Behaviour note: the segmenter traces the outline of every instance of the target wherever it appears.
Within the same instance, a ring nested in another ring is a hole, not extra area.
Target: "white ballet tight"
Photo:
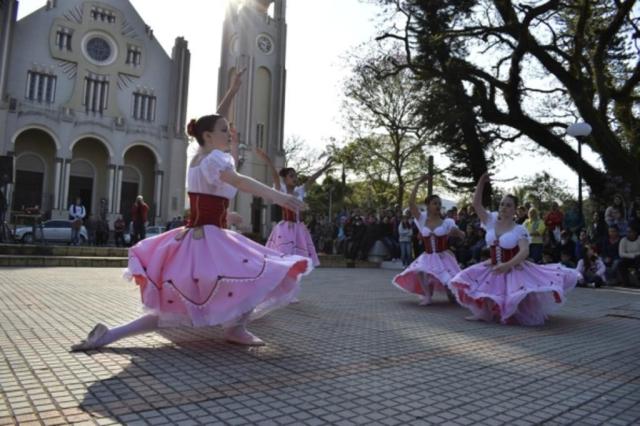
[[[118,326],[109,329],[107,333],[97,342],[97,346],[101,347],[125,338],[156,331],[159,329],[159,317],[155,314],[146,314],[128,323]],[[245,331],[245,327],[250,315],[250,311],[235,321],[224,326],[231,331]]]
[[[158,330],[158,316],[154,314],[146,314],[128,323],[116,327],[110,328],[108,332],[98,341],[98,346],[104,346],[121,339]]]
[[[423,301],[429,303],[430,303],[434,292],[434,286],[428,284],[429,280],[428,276],[426,273],[422,272],[420,273],[419,274],[419,278],[420,284],[424,292],[424,294]]]

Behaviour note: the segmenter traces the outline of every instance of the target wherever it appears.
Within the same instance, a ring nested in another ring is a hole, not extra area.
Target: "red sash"
[[[517,246],[511,249],[505,249],[496,244],[490,246],[491,264],[496,265],[499,263],[504,263],[509,261],[517,255],[519,251],[519,247]]]
[[[448,243],[448,235],[440,236],[431,235],[427,237],[423,236],[422,235],[422,239],[425,251],[429,254],[435,253],[439,253],[445,251],[449,248]]]
[[[190,206],[190,216],[186,226],[189,227],[195,227],[205,225],[214,225],[223,228],[227,228],[227,209],[229,205],[229,199],[208,194],[194,193],[189,192]]]

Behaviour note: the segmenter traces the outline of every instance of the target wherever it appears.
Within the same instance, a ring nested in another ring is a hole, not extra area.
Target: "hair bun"
[[[191,119],[188,124],[187,127],[187,134],[192,137],[196,137],[196,127],[197,123],[196,119]]]

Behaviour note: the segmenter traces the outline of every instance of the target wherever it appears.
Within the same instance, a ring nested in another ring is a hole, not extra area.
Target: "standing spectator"
[[[601,244],[607,236],[608,228],[604,219],[604,214],[598,211],[594,211],[592,217],[592,221],[590,225],[587,233],[590,240],[595,243]]]
[[[122,216],[118,216],[118,217],[114,223],[114,236],[116,247],[125,246],[124,236],[124,232],[126,225],[124,220],[123,220]]]
[[[97,222],[95,219],[93,214],[90,214],[87,219],[85,225],[87,233],[88,239],[88,245],[91,246],[95,246],[96,244],[96,240]]]
[[[133,234],[131,240],[132,245],[146,238],[146,226],[148,222],[148,213],[149,207],[144,201],[142,195],[138,195],[134,204],[132,208],[132,214]]]
[[[475,229],[480,226],[480,221],[477,215],[473,206],[469,205],[468,207],[467,205],[467,224],[471,224],[474,228]]]
[[[360,259],[363,260],[367,260],[369,252],[377,240],[380,239],[380,228],[376,217],[373,213],[369,213],[365,226],[365,231],[360,247],[361,256]]]
[[[527,222],[528,217],[528,213],[526,208],[523,204],[517,208],[516,213],[516,217],[515,221],[516,223],[521,225],[525,223],[526,220]]]
[[[584,228],[584,220],[576,202],[569,202],[567,206],[565,206],[565,213],[563,223],[563,229],[570,231],[573,235],[577,235],[580,229]]]
[[[561,234],[560,247],[560,251],[561,263],[567,263],[572,262],[575,267],[575,261],[578,260],[574,258],[575,254],[575,243],[572,238],[571,231],[564,229]],[[563,254],[565,257],[565,262],[562,261]]]
[[[591,246],[587,246],[576,267],[577,271],[582,274],[582,279],[579,280],[579,285],[583,285],[585,286],[593,283],[596,288],[598,288],[602,286],[606,279],[605,277],[606,267],[604,263]]]
[[[543,238],[546,228],[544,222],[539,217],[538,210],[533,207],[529,209],[528,218],[523,224],[531,236],[530,251],[530,258],[536,263],[541,263],[544,244]]]
[[[100,217],[97,221],[96,234],[96,245],[103,246],[107,244],[109,239],[109,224],[107,220]]]
[[[414,221],[411,221],[412,227],[412,242],[414,257],[416,258],[424,251],[424,247],[422,241],[420,232],[417,226]]]
[[[622,238],[620,242],[619,249],[620,262],[619,267],[620,275],[623,285],[628,286],[631,284],[630,275],[636,277],[640,268],[640,238],[638,238],[638,230],[635,228],[630,228],[626,237]]]
[[[608,282],[617,280],[618,276],[618,269],[620,260],[619,251],[620,238],[617,226],[611,225],[608,229],[608,237],[602,242],[600,250],[599,250],[603,257],[604,262],[607,268],[606,275]]]
[[[413,231],[412,223],[409,218],[409,214],[405,213],[402,218],[402,220],[398,226],[398,235],[402,262],[405,267],[409,265],[412,261],[411,250],[411,242]]]
[[[486,232],[484,228],[480,226],[474,227],[476,236],[476,240],[475,244],[471,246],[472,256],[475,263],[481,262],[486,255],[485,251],[488,252],[489,250],[487,247],[485,238]]]
[[[348,258],[355,260],[363,250],[362,247],[364,238],[366,231],[366,227],[364,224],[361,216],[356,216],[353,221],[353,223],[350,231],[351,233],[351,238],[349,254]],[[366,253],[365,255],[362,257],[366,257]]]
[[[640,196],[636,195],[634,199],[629,208],[627,218],[630,224],[634,222],[640,221]],[[640,229],[640,228],[636,228],[637,230]]]
[[[623,217],[623,213],[619,207],[613,207],[609,209],[611,215],[610,222],[608,222],[609,226],[615,225],[618,229],[621,236],[626,236],[629,227],[627,220]]]
[[[457,256],[457,260],[461,267],[465,267],[471,264],[473,259],[473,248],[478,242],[478,237],[475,229],[473,225],[469,223],[465,229],[465,236],[461,243],[456,252]]]
[[[107,222],[108,206],[107,201],[105,198],[101,198],[100,202],[99,215],[99,219],[103,221]]]
[[[627,213],[625,204],[624,199],[621,194],[615,194],[614,196],[612,205],[608,206],[605,212],[605,222],[609,225],[615,224],[614,220],[616,219],[613,214],[614,209],[618,209],[621,215],[620,217],[626,220],[627,218]]]
[[[381,241],[389,253],[391,260],[396,261],[400,256],[400,249],[398,241],[394,238],[394,227],[392,223],[392,218],[388,216],[384,216],[379,224],[379,236]]]
[[[81,197],[76,197],[75,203],[69,207],[69,218],[72,222],[71,227],[71,245],[79,245],[80,239],[80,230],[83,224],[83,220],[86,215],[86,210],[82,203]]]
[[[560,234],[562,227],[564,215],[560,209],[557,202],[553,202],[551,206],[551,211],[548,212],[544,219],[546,228],[551,234],[557,243],[560,239]]]
[[[467,206],[464,206],[459,210],[458,215],[458,219],[456,223],[459,229],[464,230],[468,229],[467,228],[468,221]]]

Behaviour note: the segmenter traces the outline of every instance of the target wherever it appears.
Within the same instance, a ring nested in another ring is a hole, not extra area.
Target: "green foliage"
[[[575,201],[575,196],[566,190],[562,182],[545,171],[534,175],[525,179],[523,184],[512,188],[510,193],[518,197],[521,203],[529,202],[542,211],[546,211],[550,209],[552,203],[555,202],[562,205]]]
[[[640,18],[636,0],[554,1],[539,2],[504,0],[378,0],[385,10],[394,12],[385,31],[378,39],[404,51],[404,59],[390,54],[390,62],[398,69],[410,69],[424,85],[424,116],[443,136],[448,134],[452,143],[474,148],[472,126],[484,154],[490,148],[525,137],[581,174],[598,198],[606,197],[607,175],[621,176],[634,193],[640,193],[640,95]],[[565,133],[567,126],[576,121],[587,121],[594,131],[584,142],[601,157],[605,172],[580,157]],[[479,152],[475,151],[460,156],[462,163],[472,165]],[[464,134],[464,139],[456,135],[456,129]],[[443,107],[439,114],[438,103]]]
[[[339,159],[358,180],[367,182],[369,187],[365,196],[367,200],[387,201],[391,190],[395,185],[395,199],[392,204],[403,205],[407,184],[426,172],[427,162],[426,148],[428,141],[427,134],[419,123],[420,119],[416,110],[419,100],[414,91],[410,73],[405,72],[389,75],[383,78],[379,75],[380,65],[380,58],[372,56],[360,61],[353,66],[353,74],[345,85],[345,98],[343,109],[346,124],[354,138],[336,154]]]

